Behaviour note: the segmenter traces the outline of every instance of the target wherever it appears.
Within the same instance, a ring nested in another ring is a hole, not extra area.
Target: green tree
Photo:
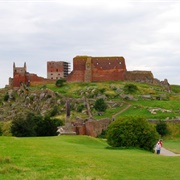
[[[33,113],[29,113],[24,115],[18,116],[12,121],[11,131],[13,136],[21,137],[40,136],[53,136],[57,135],[57,127],[63,125],[63,123],[61,120],[57,119],[51,119],[50,116],[46,116],[44,117],[40,115],[36,115]]]
[[[84,108],[84,104],[79,104],[77,107],[77,112],[82,112],[82,111]]]
[[[52,117],[58,114],[59,113],[59,109],[58,106],[55,105],[50,113],[50,117]]]
[[[21,137],[25,137],[36,136],[36,127],[35,114],[31,113],[28,113],[28,114],[15,117],[12,122],[11,131],[13,136]]]
[[[126,84],[123,89],[125,93],[130,94],[135,93],[138,89],[136,85],[132,84]]]
[[[154,146],[158,138],[158,134],[155,128],[150,124],[146,121],[146,119],[139,117],[133,117],[130,116],[126,117],[122,117],[118,119],[117,119],[109,125],[107,132],[107,140],[108,144],[114,147],[134,147],[141,148],[146,150],[153,151]]]
[[[4,97],[4,101],[8,101],[9,97],[9,94],[7,92]]]
[[[56,86],[58,87],[62,87],[64,82],[66,82],[66,80],[64,79],[58,79],[56,82]]]
[[[157,131],[162,137],[168,134],[169,130],[168,129],[167,123],[164,121],[160,120],[156,125],[156,129]]]
[[[43,120],[38,122],[36,133],[37,133],[37,136],[54,136],[58,134],[57,131],[57,127],[62,124],[59,120],[55,119],[51,120],[50,117],[51,116],[45,116]],[[59,123],[57,122],[59,121]]]
[[[95,110],[98,111],[105,112],[107,108],[107,104],[105,103],[104,99],[100,98],[101,99],[97,99],[94,106]]]

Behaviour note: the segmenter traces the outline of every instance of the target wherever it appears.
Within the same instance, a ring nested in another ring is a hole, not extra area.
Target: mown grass
[[[175,153],[180,154],[180,140],[166,140],[165,142],[164,140],[163,146],[167,149]]]
[[[180,115],[179,111],[180,107],[180,104],[178,100],[164,101],[155,100],[149,101],[142,100],[140,101],[129,102],[132,104],[132,107],[127,110],[121,114],[120,114],[121,116],[132,115],[132,114],[137,116],[142,116],[149,119],[164,119],[168,118],[170,119],[175,118]],[[170,110],[170,112],[164,112],[160,110],[155,112],[157,113],[155,114],[153,114],[148,110],[153,109],[157,109],[155,108],[159,108],[163,110]]]
[[[170,157],[158,156],[155,154],[143,150],[135,149],[115,149],[109,148],[105,141],[85,136],[59,136],[57,137],[49,137],[27,138],[0,137],[0,159],[4,159],[0,163],[0,179],[7,180],[16,179],[20,180],[29,179],[37,180],[41,179],[48,180],[54,179],[71,180],[108,180],[131,179],[172,179],[176,180],[180,177],[180,173],[179,169],[180,165],[180,157]],[[5,159],[7,159],[9,159],[7,163]]]

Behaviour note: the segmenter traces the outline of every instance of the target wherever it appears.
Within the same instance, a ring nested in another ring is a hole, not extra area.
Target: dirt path
[[[128,103],[127,106],[119,112],[113,115],[112,118],[113,119],[115,119],[115,117],[125,111],[131,107],[130,103],[129,105]]]
[[[160,155],[165,156],[180,156],[180,154],[176,154],[162,147],[161,150],[161,151]]]

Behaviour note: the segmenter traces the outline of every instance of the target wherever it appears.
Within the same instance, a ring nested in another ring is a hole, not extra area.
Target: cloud
[[[0,66],[3,70],[0,74],[0,87],[5,86],[10,75],[12,78],[12,65],[15,61],[19,66],[23,66],[24,62],[27,62],[28,71],[46,77],[46,62],[49,60],[61,60],[71,62],[74,56],[79,55],[102,56],[125,56],[128,71],[129,70],[151,70],[157,78],[161,79],[168,78],[169,82],[179,84],[178,78],[179,74],[177,67],[180,67],[180,63],[179,59],[180,55],[180,28],[179,24],[180,12],[179,13],[180,3],[175,1],[146,1],[92,0],[85,1],[81,0],[51,1],[29,0],[23,1],[0,1]]]

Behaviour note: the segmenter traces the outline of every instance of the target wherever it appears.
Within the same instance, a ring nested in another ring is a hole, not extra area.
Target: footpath
[[[162,147],[161,150],[161,151],[160,155],[165,156],[180,156],[180,154],[176,154]]]

